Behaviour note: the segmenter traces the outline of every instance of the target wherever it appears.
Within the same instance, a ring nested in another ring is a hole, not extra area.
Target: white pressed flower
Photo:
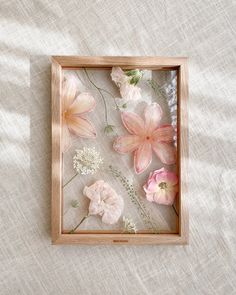
[[[101,157],[99,152],[93,147],[94,148],[83,147],[83,149],[77,149],[76,152],[75,156],[73,158],[73,166],[79,175],[80,174],[84,175],[93,174],[100,168],[100,166],[103,162],[103,158]]]
[[[126,218],[128,217],[123,216],[123,220],[124,232],[131,233],[136,233],[137,231],[136,226],[132,219]]]

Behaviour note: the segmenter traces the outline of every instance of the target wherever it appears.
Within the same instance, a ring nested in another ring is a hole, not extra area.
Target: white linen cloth
[[[0,213],[1,236],[0,241],[0,294],[40,294],[93,294],[125,294],[129,295],[138,294],[236,294],[236,273],[235,265],[236,250],[235,227],[236,178],[235,93],[236,44],[235,33],[235,0],[196,1],[132,0],[103,1],[81,0],[55,1],[0,0],[0,168],[0,194],[1,198]],[[49,55],[138,55],[189,56],[189,133],[190,155],[189,170],[190,246],[52,246],[50,240],[50,167],[51,163],[50,110],[50,66]]]

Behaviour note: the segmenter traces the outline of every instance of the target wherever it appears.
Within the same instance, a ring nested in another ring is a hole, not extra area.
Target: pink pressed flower
[[[178,190],[178,179],[175,173],[170,171],[165,170],[165,167],[150,173],[149,177],[146,184],[143,186],[144,190],[146,193],[146,197],[148,201],[166,205],[172,205],[174,202],[175,197]]]
[[[76,96],[77,89],[76,86],[76,82],[74,77],[69,77],[71,78],[64,79],[62,86],[62,123],[63,127],[62,136],[63,152],[65,152],[69,147],[71,145],[70,132],[80,137],[89,138],[96,138],[96,132],[94,127],[91,122],[84,118],[85,114],[93,110],[95,106],[95,99],[88,93],[81,93]]]
[[[117,152],[122,153],[134,152],[134,164],[135,172],[139,174],[146,170],[150,164],[152,160],[152,149],[163,164],[174,164],[176,159],[176,155],[175,148],[170,143],[173,141],[174,131],[173,127],[170,125],[159,125],[162,117],[162,110],[160,106],[156,103],[152,103],[145,108],[144,113],[144,121],[140,116],[135,113],[129,112],[123,112],[121,115],[122,121],[124,125],[130,134],[130,135],[121,136],[116,139],[114,143],[114,148]]]
[[[141,89],[135,85],[134,85],[130,83],[130,79],[123,71],[120,67],[114,67],[112,68],[111,77],[112,79],[120,89],[120,93],[122,98],[126,100],[137,100],[141,98]]]
[[[89,211],[89,215],[98,215],[102,216],[102,222],[108,224],[115,224],[120,217],[124,207],[124,203],[122,198],[113,190],[109,184],[104,182],[103,180],[99,180],[89,187],[85,187],[83,192],[90,200]]]

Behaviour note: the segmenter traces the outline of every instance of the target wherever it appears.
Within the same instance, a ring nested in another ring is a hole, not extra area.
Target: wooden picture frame
[[[52,205],[51,218],[52,244],[109,244],[113,245],[148,244],[188,244],[188,219],[187,196],[187,173],[188,151],[188,131],[187,110],[188,88],[187,58],[181,57],[119,57],[113,56],[99,57],[77,56],[52,56],[52,78],[51,82],[52,106]],[[62,71],[65,69],[77,69],[82,67],[107,69],[115,66],[119,66],[126,69],[133,69],[137,68],[141,69],[164,70],[177,70],[177,130],[178,134],[177,145],[177,166],[179,170],[179,195],[177,207],[178,213],[178,233],[164,233],[158,234],[142,233],[134,234],[112,233],[104,233],[100,232],[96,233],[71,234],[62,232],[62,209],[63,205],[62,184],[62,162],[61,139],[61,106],[60,102],[62,79]]]

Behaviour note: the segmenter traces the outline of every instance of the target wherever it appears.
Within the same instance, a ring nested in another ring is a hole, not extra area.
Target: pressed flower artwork
[[[62,151],[63,161],[63,232],[71,234],[93,232],[134,234],[143,233],[159,234],[163,232],[175,232],[178,216],[178,201],[179,184],[177,151],[178,147],[178,137],[176,125],[177,110],[176,93],[176,71],[158,71],[135,68],[126,68],[117,66],[104,69],[79,68],[78,70],[64,70],[61,92]]]

